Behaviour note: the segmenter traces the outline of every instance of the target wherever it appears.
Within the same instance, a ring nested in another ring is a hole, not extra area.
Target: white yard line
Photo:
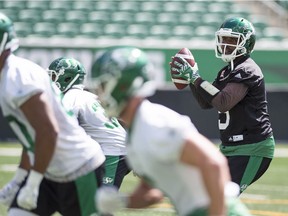
[[[286,148],[276,148],[275,151],[275,157],[288,157],[288,149]]]

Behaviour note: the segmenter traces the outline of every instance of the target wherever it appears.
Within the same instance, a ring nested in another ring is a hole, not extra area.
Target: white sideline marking
[[[0,156],[20,156],[21,154],[22,149],[20,148],[0,148]]]
[[[288,149],[284,148],[279,148],[277,149],[276,147],[274,155],[276,157],[288,157]]]
[[[18,164],[2,164],[4,165],[0,165],[0,170],[6,172],[15,172],[18,166]]]

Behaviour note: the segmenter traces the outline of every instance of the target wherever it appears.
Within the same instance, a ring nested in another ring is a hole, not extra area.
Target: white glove
[[[10,206],[15,196],[18,191],[21,184],[27,175],[28,174],[27,170],[25,170],[19,167],[16,171],[16,172],[12,180],[9,182],[1,189],[0,194],[0,203],[4,204],[5,205]]]
[[[43,174],[40,173],[34,170],[31,170],[29,174],[28,178],[25,185],[21,188],[17,198],[17,202],[19,206],[25,209],[29,210],[34,209],[37,207],[37,203],[39,192],[39,187],[41,182],[43,178]]]
[[[128,199],[126,195],[120,194],[116,187],[112,186],[103,186],[96,190],[95,200],[98,211],[102,214],[112,214],[117,211],[123,208],[127,207],[127,201]]]

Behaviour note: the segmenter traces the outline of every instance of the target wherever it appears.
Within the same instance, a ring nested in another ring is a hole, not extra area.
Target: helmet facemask
[[[225,20],[223,24],[221,25],[219,29],[215,34],[216,43],[215,50],[215,54],[217,58],[221,58],[225,62],[230,62],[233,69],[233,60],[239,56],[248,55],[253,52],[254,47],[256,39],[255,30],[252,24],[247,20],[243,18],[239,17],[233,17]]]
[[[114,116],[118,117],[121,113],[128,102],[130,97],[134,96],[145,97],[150,96],[154,93],[156,89],[156,85],[154,81],[148,81],[143,77],[139,75],[131,79],[127,78],[124,74],[117,74],[120,76],[113,76],[108,73],[102,75],[97,78],[97,81],[94,80],[93,84],[94,84],[96,91],[95,93],[99,96],[100,101],[101,101],[103,106],[107,112],[109,116]]]
[[[247,50],[245,46],[247,40],[250,37],[251,33],[247,33],[246,38],[243,33],[233,32],[232,33],[231,29],[225,30],[227,29],[220,29],[220,30],[216,32],[216,43],[215,54],[217,58],[221,58],[224,62],[230,62],[236,58],[240,56],[247,54]],[[234,43],[226,43],[224,37],[230,38],[236,42]],[[230,50],[234,49],[233,50],[233,51]]]
[[[96,79],[93,79],[93,92],[98,95],[103,107],[104,107],[106,111],[109,116],[116,116],[120,113],[118,104],[116,99],[112,96],[112,91],[113,93],[115,86],[116,88],[118,78],[112,76],[112,74],[106,73],[108,74],[103,74]],[[117,107],[117,109],[114,108]]]
[[[146,54],[137,48],[129,47],[119,47],[107,51],[98,58],[93,65],[92,70],[91,88],[97,88],[96,95],[97,93],[109,115],[115,116],[119,116],[128,102],[130,97],[134,96],[145,97],[152,95],[155,91],[155,85],[149,76],[148,63]]]
[[[61,75],[64,75],[64,71],[65,71],[63,68],[58,71],[58,72],[54,70],[51,70],[47,69],[47,72],[50,78],[56,85],[60,90],[61,86],[59,82],[57,82],[57,81]]]

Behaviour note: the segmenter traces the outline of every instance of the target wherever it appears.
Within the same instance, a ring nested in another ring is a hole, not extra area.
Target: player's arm
[[[224,190],[225,186],[230,180],[230,176],[227,161],[225,157],[221,154],[214,144],[209,141],[209,140],[199,133],[195,132],[197,133],[193,133],[193,136],[189,137],[186,141],[180,158],[182,162],[197,167],[200,171],[206,188],[211,201],[209,210],[211,215],[225,215],[225,201]]]
[[[208,82],[199,78],[195,83],[195,87],[194,87],[199,95],[200,95],[208,102],[219,111],[221,112],[225,112],[231,109],[232,108],[244,98],[248,91],[248,86],[242,83],[228,83],[221,91],[219,90],[214,86]]]
[[[192,93],[194,97],[195,98],[202,109],[209,109],[214,107],[210,104],[212,103],[207,102],[197,91],[196,87],[192,84],[189,85],[189,86]]]
[[[179,74],[176,74],[190,83],[190,88],[194,96],[202,108],[211,108],[210,103],[214,107],[221,112],[225,112],[229,110],[237,104],[247,93],[249,87],[242,83],[228,83],[221,91],[213,85],[207,81],[202,79],[199,73],[197,63],[192,67],[185,59],[181,58],[176,58],[180,61],[177,63],[178,67],[177,70]]]
[[[229,111],[231,109],[244,98],[248,91],[248,86],[242,83],[228,83],[223,90],[222,90],[213,98],[211,102],[212,104],[218,111],[223,112]]]
[[[141,178],[140,182],[133,192],[129,195],[127,204],[127,208],[144,208],[156,203],[160,202],[163,198],[163,195],[161,191],[157,189],[152,187],[142,179]]]
[[[163,199],[163,195],[161,191],[152,187],[148,184],[142,179],[141,179],[138,185],[131,194],[127,195],[122,193],[118,191],[118,189],[112,186],[104,186],[98,189],[96,195],[96,205],[100,213],[107,214],[112,214],[117,211],[123,208],[144,208],[159,202]]]
[[[38,93],[32,97],[23,104],[20,107],[23,113],[35,131],[35,148],[34,152],[35,156],[35,161],[32,169],[38,172],[43,174],[46,170],[53,155],[55,149],[58,131],[58,125],[52,109],[49,102],[44,93]]]
[[[18,205],[28,210],[33,209],[37,207],[37,202],[39,191],[40,184],[43,178],[43,175],[47,168],[53,155],[55,149],[58,132],[58,125],[53,112],[52,108],[45,94],[43,93],[37,93],[30,98],[19,107],[35,131],[34,158],[34,163],[31,168],[28,176],[25,185],[21,188],[17,197],[17,201]]]
[[[25,170],[29,170],[31,167],[28,155],[24,148],[22,148],[21,160],[20,161],[19,167]]]

